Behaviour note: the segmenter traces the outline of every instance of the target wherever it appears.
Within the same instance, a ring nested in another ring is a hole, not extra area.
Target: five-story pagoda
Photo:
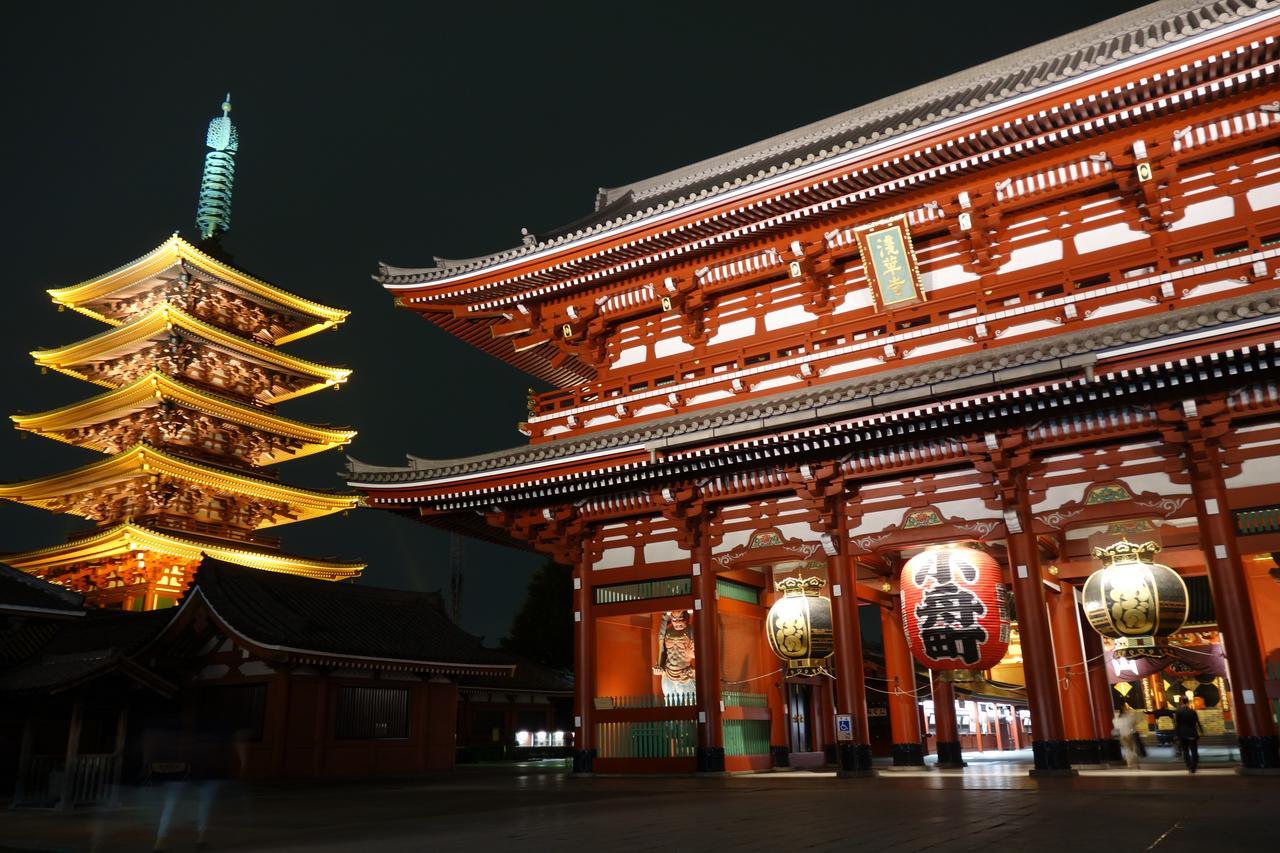
[[[62,544],[5,558],[10,565],[83,593],[100,606],[140,610],[169,606],[181,597],[204,555],[259,569],[334,580],[356,577],[364,564],[303,558],[285,554],[258,530],[355,507],[357,496],[348,493],[300,488],[279,483],[270,465],[349,443],[354,431],[301,423],[274,413],[276,403],[345,382],[350,370],[323,366],[285,354],[278,346],[341,323],[347,312],[302,299],[239,271],[218,258],[220,236],[230,225],[230,197],[237,140],[227,101],[211,125],[197,221],[203,240],[198,247],[175,235],[139,260],[77,285],[48,291],[54,302],[105,323],[112,328],[67,346],[32,352],[36,364],[107,388],[104,393],[48,412],[13,416],[17,428],[104,453],[105,458],[71,471],[0,487],[0,497],[93,521],[97,527]]]

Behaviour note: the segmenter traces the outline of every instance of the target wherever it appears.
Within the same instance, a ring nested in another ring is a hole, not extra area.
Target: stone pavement
[[[1275,834],[1280,825],[1280,777],[1241,777],[1227,767],[1207,768],[1195,776],[1164,770],[1086,772],[1069,779],[1030,780],[1025,763],[974,758],[966,771],[885,773],[874,779],[840,780],[832,774],[796,772],[723,777],[572,777],[555,766],[461,768],[450,774],[410,781],[223,788],[215,804],[208,839],[213,850],[274,851],[447,851],[648,850],[684,853],[706,850],[928,850],[1077,851],[1101,848],[1160,853],[1275,849]],[[110,812],[66,814],[0,811],[0,851],[144,851],[152,848],[161,801],[157,790],[131,791],[124,808]],[[194,850],[195,789],[187,789],[167,850]]]

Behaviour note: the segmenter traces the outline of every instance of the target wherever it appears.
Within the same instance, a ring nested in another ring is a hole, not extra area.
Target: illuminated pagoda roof
[[[114,452],[105,446],[111,436],[105,434],[87,439],[76,430],[117,419],[167,403],[177,404],[227,422],[286,437],[301,443],[292,453],[274,445],[267,448],[267,454],[254,459],[255,464],[267,465],[323,451],[349,442],[357,432],[351,430],[310,425],[275,414],[196,387],[158,372],[152,372],[125,386],[79,402],[41,413],[10,416],[18,428],[54,439],[104,452]]]
[[[84,368],[89,364],[121,358],[153,344],[164,343],[175,333],[181,333],[238,359],[247,359],[272,369],[286,371],[311,380],[295,389],[271,394],[261,401],[274,403],[344,382],[351,373],[350,369],[329,367],[291,356],[271,347],[266,347],[202,321],[173,306],[163,304],[126,324],[63,347],[34,351],[30,353],[38,365],[111,388],[133,383],[134,376],[122,381],[92,377]]]
[[[158,247],[142,257],[113,271],[74,285],[48,291],[54,302],[112,325],[120,325],[125,319],[114,315],[113,305],[121,299],[139,295],[175,282],[181,273],[193,271],[205,278],[211,278],[226,290],[245,296],[269,309],[298,318],[295,328],[273,335],[268,342],[279,345],[340,324],[350,312],[319,304],[284,291],[246,274],[207,254],[175,234]]]
[[[249,543],[153,529],[125,521],[53,546],[6,556],[5,563],[26,573],[107,559],[140,551],[178,559],[195,561],[210,557],[252,569],[298,575],[325,580],[343,580],[357,577],[365,567],[365,563],[308,558],[285,554],[277,550]]]
[[[0,497],[55,511],[83,514],[70,502],[71,497],[91,491],[120,486],[127,482],[161,476],[199,487],[288,505],[293,517],[266,516],[256,526],[263,527],[318,517],[357,506],[358,495],[298,488],[286,485],[243,472],[201,464],[141,443],[128,450],[97,462],[62,473],[15,484],[0,485]]]

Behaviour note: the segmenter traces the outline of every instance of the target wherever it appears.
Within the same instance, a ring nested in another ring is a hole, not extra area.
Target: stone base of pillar
[[[834,765],[838,763],[837,748],[835,744],[826,744],[823,746],[824,764],[829,765]]]
[[[1099,741],[1102,759],[1106,762],[1111,763],[1126,764],[1122,748],[1119,740],[1115,738]]]
[[[923,745],[919,743],[896,743],[892,745],[891,752],[894,766],[902,767],[923,766],[925,762]]]
[[[936,746],[938,759],[937,766],[943,769],[957,769],[965,767],[967,763],[963,761],[961,745],[959,741],[937,741]]]
[[[1034,769],[1030,771],[1030,775],[1039,777],[1048,776],[1073,776],[1078,774],[1072,769],[1068,749],[1068,742],[1064,740],[1055,741],[1033,741],[1032,746],[1034,765]]]
[[[698,773],[725,773],[725,753],[723,747],[698,747],[697,752],[697,758],[696,769]]]
[[[876,775],[873,767],[870,746],[866,744],[856,744],[844,742],[837,745],[837,775],[841,777],[859,777]]]
[[[1106,760],[1103,755],[1101,741],[1091,740],[1070,740],[1066,741],[1069,762],[1071,766],[1090,765],[1103,765]]]
[[[588,750],[575,750],[573,753],[573,773],[580,775],[588,775],[593,773],[593,763],[596,752],[593,748]]]
[[[1275,736],[1239,736],[1239,747],[1243,771],[1280,769],[1280,739]]]
[[[788,746],[771,745],[772,764],[775,769],[791,769],[790,755],[790,751]]]

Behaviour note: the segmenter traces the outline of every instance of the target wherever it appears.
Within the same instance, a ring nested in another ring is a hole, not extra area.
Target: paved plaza
[[[935,850],[1078,851],[1100,846],[1135,851],[1273,850],[1280,797],[1280,777],[1241,777],[1226,765],[1209,766],[1191,777],[1161,756],[1143,770],[1084,771],[1076,778],[1032,780],[1023,762],[973,757],[966,771],[883,772],[875,779],[841,780],[828,773],[790,772],[711,778],[671,777],[575,778],[556,766],[461,768],[452,773],[415,781],[222,789],[213,809],[208,838],[209,849],[269,851],[363,851],[652,850]],[[124,807],[113,812],[72,814],[9,811],[0,813],[0,851],[138,851],[151,849],[163,799],[154,788],[131,792]],[[193,784],[185,792],[166,850],[194,850],[198,790]]]

